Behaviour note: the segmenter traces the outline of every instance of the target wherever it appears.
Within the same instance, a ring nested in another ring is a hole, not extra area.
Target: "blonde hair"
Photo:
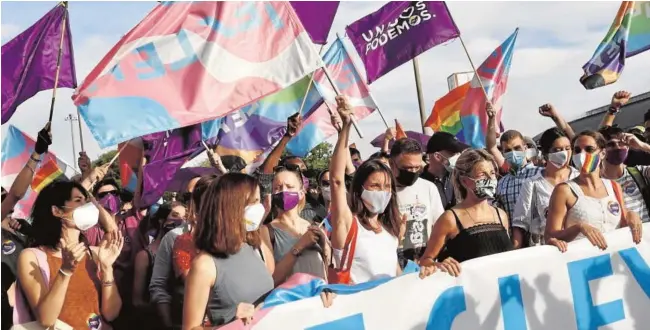
[[[496,171],[498,167],[495,160],[488,152],[483,149],[467,149],[461,153],[461,154],[457,160],[451,175],[452,183],[457,201],[460,202],[466,198],[468,192],[466,188],[461,184],[460,179],[461,177],[470,175],[473,169],[479,162],[486,161],[491,163]]]

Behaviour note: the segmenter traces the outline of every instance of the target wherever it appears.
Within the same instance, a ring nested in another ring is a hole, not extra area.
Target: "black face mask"
[[[407,170],[401,169],[399,169],[398,175],[396,178],[396,180],[400,185],[405,186],[411,186],[416,182],[420,175],[420,172],[412,172]]]

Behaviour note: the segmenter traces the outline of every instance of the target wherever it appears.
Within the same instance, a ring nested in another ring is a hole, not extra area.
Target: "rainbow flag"
[[[203,139],[217,144],[217,150],[220,155],[235,155],[243,158],[249,164],[265,151],[273,146],[286,132],[287,118],[298,112],[309,85],[310,77],[306,77],[292,85],[276,93],[266,97],[223,118],[201,124]],[[322,104],[322,98],[312,83],[302,111],[303,114],[309,113]]]
[[[458,139],[470,145],[474,148],[484,148],[487,129],[488,118],[485,111],[486,103],[486,99],[478,79],[480,79],[491,102],[497,110],[497,121],[501,123],[501,98],[506,92],[508,77],[514,51],[515,44],[518,32],[518,27],[477,69],[478,77],[475,75],[470,83],[470,87],[467,92],[459,115],[462,128],[461,132],[457,133]],[[447,125],[454,123],[452,118]]]
[[[625,63],[625,59],[650,49],[650,1],[623,1],[608,32],[597,48],[592,57],[583,67],[584,73],[580,80],[581,84],[587,89],[592,89],[600,87],[616,82],[622,73]]]
[[[436,101],[429,117],[426,121],[424,126],[430,128],[435,132],[441,131],[456,135],[462,130],[462,125],[460,119],[460,112],[465,99],[465,97],[470,88],[470,83],[468,82],[455,88],[445,95]]]
[[[164,2],[159,4],[136,26],[119,41],[90,73],[73,97],[74,102],[100,146],[104,148],[142,135],[185,127],[222,117],[267,96],[286,88],[323,65],[308,34],[288,2],[247,2]]]
[[[31,189],[36,192],[39,192],[46,186],[64,174],[62,170],[58,167],[56,161],[50,158],[47,162],[43,163],[35,173],[31,185]]]
[[[343,39],[336,38],[323,56],[323,60],[333,80],[341,94],[346,95],[352,107],[357,121],[365,118],[378,108],[370,93],[369,88],[355,67]],[[335,98],[336,94],[323,71],[319,69],[314,74],[314,85],[327,104],[322,105],[309,113],[303,113],[304,118],[302,126],[298,134],[287,144],[287,151],[296,156],[304,157],[316,146],[337,133],[336,129],[332,126],[328,106],[331,111],[336,111],[336,103]]]
[[[8,128],[3,140],[0,158],[1,166],[2,186],[9,190],[19,172],[23,169],[25,165],[31,156],[35,146],[35,140],[11,124]],[[28,189],[27,193],[18,203],[14,209],[13,217],[25,219],[29,216],[34,201],[37,195],[32,189]],[[51,151],[41,157],[41,164],[48,163],[51,159],[56,165],[64,174],[69,166],[64,162],[58,159]]]

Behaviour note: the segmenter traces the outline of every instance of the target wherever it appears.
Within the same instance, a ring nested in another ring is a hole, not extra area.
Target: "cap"
[[[432,135],[427,144],[427,153],[430,154],[441,151],[448,151],[454,153],[459,153],[466,149],[471,147],[461,142],[453,135],[449,133],[445,132],[437,132]]]

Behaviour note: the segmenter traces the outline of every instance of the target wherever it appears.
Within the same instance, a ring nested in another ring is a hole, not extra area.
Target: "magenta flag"
[[[291,5],[314,43],[322,45],[326,44],[331,27],[339,5],[339,1],[290,1]]]
[[[448,10],[445,2],[435,1],[418,1],[410,2],[402,1],[400,2],[390,2],[375,12],[360,19],[346,27],[346,31],[365,65],[368,83],[372,83],[387,73],[431,48],[447,41],[458,37],[460,33]]]
[[[51,10],[33,25],[1,47],[1,64],[2,116],[1,123],[5,124],[12,116],[19,105],[39,92],[54,88],[54,84],[57,65],[57,60],[61,39],[61,31],[63,19],[67,16],[67,7],[60,4]],[[61,58],[58,87],[77,88],[72,42],[70,32],[69,17],[67,17]]]

